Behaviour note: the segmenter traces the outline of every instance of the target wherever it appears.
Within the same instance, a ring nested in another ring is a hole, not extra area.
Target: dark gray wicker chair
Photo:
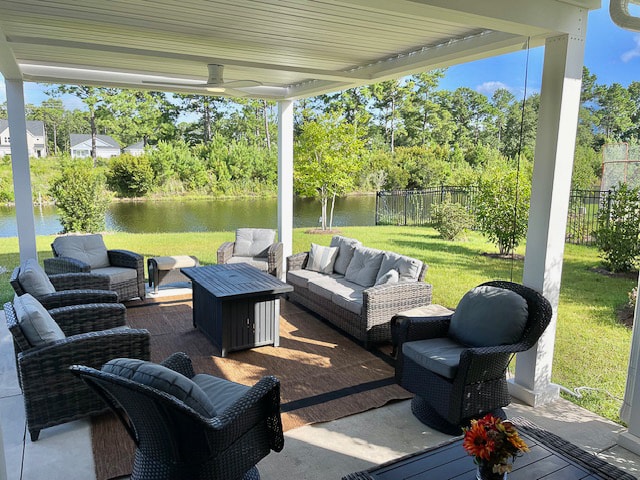
[[[247,228],[241,228],[236,230],[236,241],[223,243],[217,250],[217,264],[238,263],[247,263],[278,278],[281,278],[283,261],[283,245],[281,242],[265,243],[264,239],[267,238],[275,239],[276,231],[269,229]]]
[[[144,259],[142,255],[126,250],[107,250],[102,240],[102,236],[98,234],[92,235],[70,235],[57,237],[51,245],[54,257],[44,259],[44,269],[48,275],[67,273],[93,273],[109,277],[109,284],[108,289],[116,292],[120,302],[136,298],[144,299],[146,295],[144,275]],[[83,254],[83,258],[76,258],[68,255],[64,257],[64,252],[69,249],[67,244],[73,244],[74,249],[83,253],[95,247],[96,243],[104,248],[108,260],[100,262],[98,267],[86,258],[94,259],[95,255],[90,252],[89,256]],[[78,248],[78,242],[86,241],[90,247]],[[130,268],[134,272],[127,272]]]
[[[31,291],[27,291],[21,283],[19,277],[21,266],[13,270],[10,283],[16,294],[20,296],[30,292],[46,309],[90,303],[114,303],[118,301],[117,293],[109,290],[109,280],[106,276],[87,273],[73,273],[49,275],[49,279],[53,285],[56,291],[48,294],[38,295]]]
[[[115,357],[130,357],[148,360],[150,353],[148,330],[129,329],[125,327],[125,307],[118,303],[77,305],[53,309],[48,311],[67,337],[36,348],[32,346],[19,325],[13,304],[9,302],[4,305],[7,324],[13,336],[18,374],[23,393],[27,423],[32,441],[37,441],[41,429],[64,423],[88,416],[108,411],[103,401],[84,383],[69,373],[69,365],[80,363],[98,367]]]
[[[481,285],[511,290],[526,300],[528,313],[521,339],[515,343],[496,346],[466,347],[460,343],[459,361],[451,378],[433,371],[406,355],[405,343],[428,339],[447,338],[452,316],[411,318],[398,316],[392,320],[392,337],[398,356],[396,360],[396,380],[405,388],[415,394],[412,404],[412,410],[415,416],[424,423],[440,431],[454,435],[460,434],[462,426],[468,425],[470,419],[481,417],[486,413],[493,412],[498,415],[505,415],[500,409],[511,402],[506,380],[506,370],[513,354],[530,349],[537,341],[549,323],[552,315],[551,305],[542,295],[530,288],[512,282],[494,281]]]
[[[272,450],[281,452],[284,442],[280,413],[280,383],[275,377],[263,377],[254,387],[242,387],[242,394],[227,400],[229,406],[212,418],[201,415],[174,396],[157,389],[115,374],[77,365],[71,369],[103,396],[105,400],[119,417],[137,447],[131,480],[193,480],[214,479],[237,480],[259,479],[259,474],[255,465]],[[189,357],[183,353],[175,353],[161,364],[191,379],[195,376]]]

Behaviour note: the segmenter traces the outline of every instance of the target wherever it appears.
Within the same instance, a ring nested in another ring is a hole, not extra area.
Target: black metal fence
[[[376,203],[376,225],[428,225],[432,223],[432,217],[433,207],[448,198],[452,201],[464,205],[470,213],[475,214],[478,186],[442,186],[420,190],[384,191],[377,192]],[[600,208],[609,204],[609,192],[596,190],[571,190],[566,233],[566,239],[567,243],[590,245],[595,241],[594,235],[597,225],[597,213]]]

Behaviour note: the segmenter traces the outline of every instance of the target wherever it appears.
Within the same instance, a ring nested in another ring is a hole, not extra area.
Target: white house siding
[[[46,137],[44,133],[44,124],[40,121],[27,121],[27,141],[28,155],[31,157],[47,157],[46,141]],[[11,154],[10,135],[7,120],[0,119],[0,157]]]

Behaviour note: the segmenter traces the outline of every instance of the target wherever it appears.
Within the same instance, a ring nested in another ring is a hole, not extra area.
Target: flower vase
[[[507,473],[501,473],[493,472],[493,464],[487,463],[479,463],[477,466],[476,476],[477,480],[507,480]]]

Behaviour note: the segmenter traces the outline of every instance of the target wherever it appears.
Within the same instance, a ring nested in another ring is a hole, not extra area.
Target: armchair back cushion
[[[384,252],[382,262],[376,279],[376,283],[386,274],[391,270],[397,270],[399,277],[399,282],[413,282],[417,281],[424,262],[419,260],[392,252]]]
[[[335,260],[337,256],[339,249],[338,247],[327,247],[318,245],[312,242],[307,263],[306,269],[322,273],[330,274],[333,272]]]
[[[212,417],[216,416],[215,408],[205,393],[195,382],[183,375],[162,365],[137,359],[121,358],[116,358],[103,365],[102,371],[123,377],[159,390],[175,397],[183,402],[197,412],[206,417]]]
[[[90,235],[72,235],[57,237],[53,242],[52,246],[57,256],[68,257],[76,259],[90,265],[91,269],[107,267],[110,266],[107,250],[101,234],[92,234]]]
[[[35,347],[41,346],[67,337],[62,330],[49,313],[31,294],[26,293],[21,296],[15,296],[13,303],[19,325],[24,335],[31,345]]]
[[[269,229],[245,228],[240,228],[236,230],[236,237],[234,247],[234,256],[255,257],[266,257],[268,254],[268,249],[275,241],[276,231]]]
[[[459,303],[452,317],[449,329],[449,336],[465,345],[474,347],[493,346],[517,343],[522,337],[528,318],[528,307],[525,299],[513,291],[491,286],[479,286],[466,293]]]
[[[375,249],[357,246],[354,251],[353,257],[345,273],[345,279],[364,287],[369,287],[374,285],[378,274],[383,257],[383,251]]]
[[[20,267],[18,276],[18,280],[24,291],[36,297],[53,293],[55,293],[55,288],[47,275],[35,259],[27,259]]]
[[[330,245],[332,247],[338,247],[339,249],[334,265],[334,272],[341,275],[345,275],[350,262],[353,258],[355,247],[361,245],[361,242],[355,239],[336,235],[332,239]]]

